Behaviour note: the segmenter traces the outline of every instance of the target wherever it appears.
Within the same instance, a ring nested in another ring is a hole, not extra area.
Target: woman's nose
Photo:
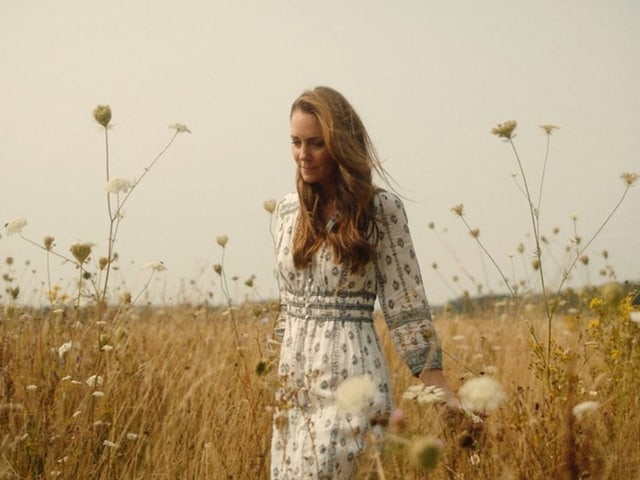
[[[302,144],[299,149],[299,158],[302,159],[307,159],[308,157],[308,147],[303,144]]]

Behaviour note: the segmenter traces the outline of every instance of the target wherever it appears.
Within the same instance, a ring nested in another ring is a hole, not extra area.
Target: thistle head
[[[93,112],[94,119],[101,125],[106,128],[107,128],[110,122],[112,117],[112,113],[109,105],[98,105]]]
[[[424,470],[431,470],[436,467],[442,448],[442,442],[430,436],[424,436],[413,440],[409,448],[409,457],[414,464]]]
[[[43,242],[44,246],[47,251],[49,251],[53,248],[54,242],[55,240],[53,236],[45,236]]]
[[[216,238],[216,243],[223,248],[226,246],[229,240],[228,236],[226,235],[221,235],[217,237]]]

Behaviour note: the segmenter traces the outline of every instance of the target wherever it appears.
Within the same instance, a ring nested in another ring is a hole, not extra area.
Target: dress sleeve
[[[378,232],[376,251],[376,274],[379,303],[396,349],[410,369],[413,375],[418,376],[425,368],[434,369],[442,369],[442,353],[439,338],[432,324],[432,319],[418,263],[411,239],[406,213],[402,201],[395,195],[388,192],[380,192],[376,197],[376,217]]]
[[[276,264],[279,262],[279,253],[282,248],[285,241],[286,227],[285,217],[290,214],[295,205],[295,197],[291,193],[282,198],[278,203],[274,212],[276,221],[275,226],[275,233],[274,237],[275,241],[275,246],[276,267],[274,272],[280,292],[280,310],[276,319],[273,332],[273,339],[279,342],[283,341],[285,329],[287,312],[287,306],[283,301],[284,295],[282,291],[282,286],[280,276],[280,266]]]

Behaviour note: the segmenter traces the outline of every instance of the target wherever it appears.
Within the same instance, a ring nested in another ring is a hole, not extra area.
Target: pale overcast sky
[[[70,1],[4,0],[0,5],[0,162],[0,222],[24,215],[29,223],[22,233],[38,242],[52,234],[61,252],[77,241],[96,243],[96,257],[104,255],[107,235],[103,134],[90,114],[97,104],[109,104],[113,111],[111,138],[111,177],[136,178],[170,138],[169,123],[184,122],[194,133],[181,135],[131,196],[118,239],[121,269],[112,286],[138,292],[147,277],[143,264],[162,259],[168,268],[148,287],[155,298],[171,303],[185,296],[198,303],[211,290],[219,301],[218,279],[211,267],[221,259],[215,236],[227,234],[226,271],[239,277],[238,297],[247,292],[241,283],[252,274],[261,297],[276,297],[269,219],[261,204],[294,189],[294,167],[289,148],[288,110],[293,99],[305,88],[327,84],[343,92],[362,116],[385,164],[405,198],[415,244],[432,304],[474,287],[466,272],[492,290],[503,291],[497,273],[450,208],[464,202],[466,218],[507,276],[521,279],[533,273],[523,267],[533,255],[527,206],[513,177],[518,168],[510,147],[489,132],[499,121],[518,120],[516,143],[533,193],[537,198],[546,144],[540,123],[560,126],[553,134],[541,208],[542,232],[551,239],[554,253],[547,256],[550,283],[558,282],[558,266],[567,262],[561,251],[573,235],[572,215],[577,216],[577,232],[586,241],[596,230],[623,193],[622,171],[640,172],[640,3],[636,1],[542,0],[534,2],[494,1],[283,1]],[[575,270],[574,283],[601,283],[602,250],[607,249],[619,280],[640,279],[640,187],[635,187],[589,252],[590,263]],[[25,300],[45,301],[33,293],[46,280],[45,255],[19,238],[5,236],[0,239],[1,272],[9,270],[3,259],[12,255]],[[52,279],[72,292],[75,270],[54,260]],[[516,251],[519,242],[527,244],[523,260]]]

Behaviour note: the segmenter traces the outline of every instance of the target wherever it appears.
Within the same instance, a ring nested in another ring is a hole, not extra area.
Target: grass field
[[[100,318],[88,307],[76,321],[75,312],[6,309],[0,318],[0,479],[53,478],[76,479],[268,479],[272,398],[278,382],[273,369],[278,347],[269,341],[276,313],[266,304],[255,304],[231,310],[188,306],[107,311]],[[397,407],[403,411],[405,426],[380,446],[363,454],[359,478],[500,479],[632,479],[640,477],[640,421],[637,416],[640,375],[639,323],[629,299],[594,291],[583,307],[558,315],[554,321],[550,357],[535,337],[548,326],[543,314],[533,305],[501,303],[466,313],[439,312],[435,323],[444,343],[446,372],[456,390],[471,376],[492,375],[503,387],[507,400],[478,427],[463,418],[452,419],[432,404],[420,405],[401,396],[415,382],[393,349],[382,322],[378,324],[392,372]],[[443,442],[436,467],[427,472],[415,466],[409,455],[413,439],[427,434]]]

